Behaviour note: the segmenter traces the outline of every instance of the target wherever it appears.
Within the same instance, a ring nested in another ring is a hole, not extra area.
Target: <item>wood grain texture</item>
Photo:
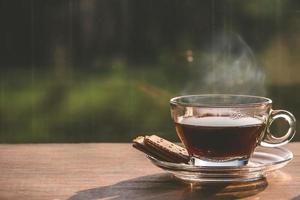
[[[292,143],[286,146],[294,153],[294,160],[287,166],[283,169],[270,174],[267,179],[251,183],[224,185],[211,185],[191,187],[176,180],[172,177],[154,166],[146,159],[144,155],[131,147],[131,144],[120,144],[101,143],[97,144],[26,144],[8,145],[4,144],[0,145],[0,200],[12,199],[39,200],[59,200],[63,199],[76,200],[115,199],[219,199],[226,199],[234,197],[245,197],[245,199],[287,199],[300,200],[300,143]]]

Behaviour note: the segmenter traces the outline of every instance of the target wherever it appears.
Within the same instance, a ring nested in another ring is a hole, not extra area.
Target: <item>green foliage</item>
[[[81,77],[79,70],[74,77],[80,77],[71,81],[62,81],[53,75],[49,76],[45,80],[43,71],[33,82],[25,78],[27,74],[23,74],[22,80],[15,87],[6,80],[2,87],[2,92],[0,108],[1,118],[1,133],[0,138],[1,142],[80,142],[85,141],[89,142],[104,141],[127,141],[141,132],[154,131],[164,131],[170,134],[173,130],[170,118],[168,101],[172,94],[167,80],[158,69],[148,69],[129,71],[124,72],[118,68],[106,74],[96,73],[85,74]]]

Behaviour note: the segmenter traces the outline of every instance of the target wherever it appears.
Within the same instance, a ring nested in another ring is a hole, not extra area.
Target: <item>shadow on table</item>
[[[300,195],[297,196],[291,199],[292,200],[300,200]]]
[[[89,200],[104,199],[104,198],[117,200],[124,199],[202,199],[232,199],[246,197],[254,195],[264,190],[268,185],[267,179],[264,179],[255,181],[226,184],[204,184],[194,185],[182,183],[171,176],[171,175],[163,173],[140,177],[123,181],[112,185],[79,191],[67,200]]]

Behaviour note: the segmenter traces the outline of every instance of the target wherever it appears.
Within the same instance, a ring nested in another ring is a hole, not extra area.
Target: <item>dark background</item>
[[[131,0],[43,0],[0,0],[0,142],[5,143],[38,142],[121,142],[128,141],[140,134],[155,133],[170,139],[177,139],[170,116],[168,102],[171,97],[186,93],[232,93],[262,95],[273,99],[275,109],[286,109],[292,112],[296,118],[300,116],[299,94],[300,90],[300,56],[300,1],[266,0],[240,1],[236,0],[224,0],[220,1],[174,0],[149,1]],[[244,51],[253,64],[247,69],[242,64],[233,69],[232,61],[242,57]],[[219,62],[215,65],[214,56],[225,53],[228,63]],[[205,80],[208,75],[213,73],[214,81]],[[297,135],[294,140],[300,139]],[[230,49],[226,50],[229,43]]]

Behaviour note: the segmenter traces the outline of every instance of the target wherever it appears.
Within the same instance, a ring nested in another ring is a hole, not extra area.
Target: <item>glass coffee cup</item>
[[[246,165],[249,159],[258,145],[266,147],[277,147],[288,143],[294,137],[296,130],[296,119],[290,112],[283,110],[272,110],[272,100],[264,97],[244,95],[214,94],[209,94],[205,95],[191,95],[175,97],[170,100],[171,108],[171,115],[175,124],[177,135],[186,148],[191,158],[190,162],[194,165],[205,166],[239,166]],[[269,129],[271,125],[277,118],[281,118],[287,121],[289,125],[289,129],[283,136],[279,137],[274,136]]]

